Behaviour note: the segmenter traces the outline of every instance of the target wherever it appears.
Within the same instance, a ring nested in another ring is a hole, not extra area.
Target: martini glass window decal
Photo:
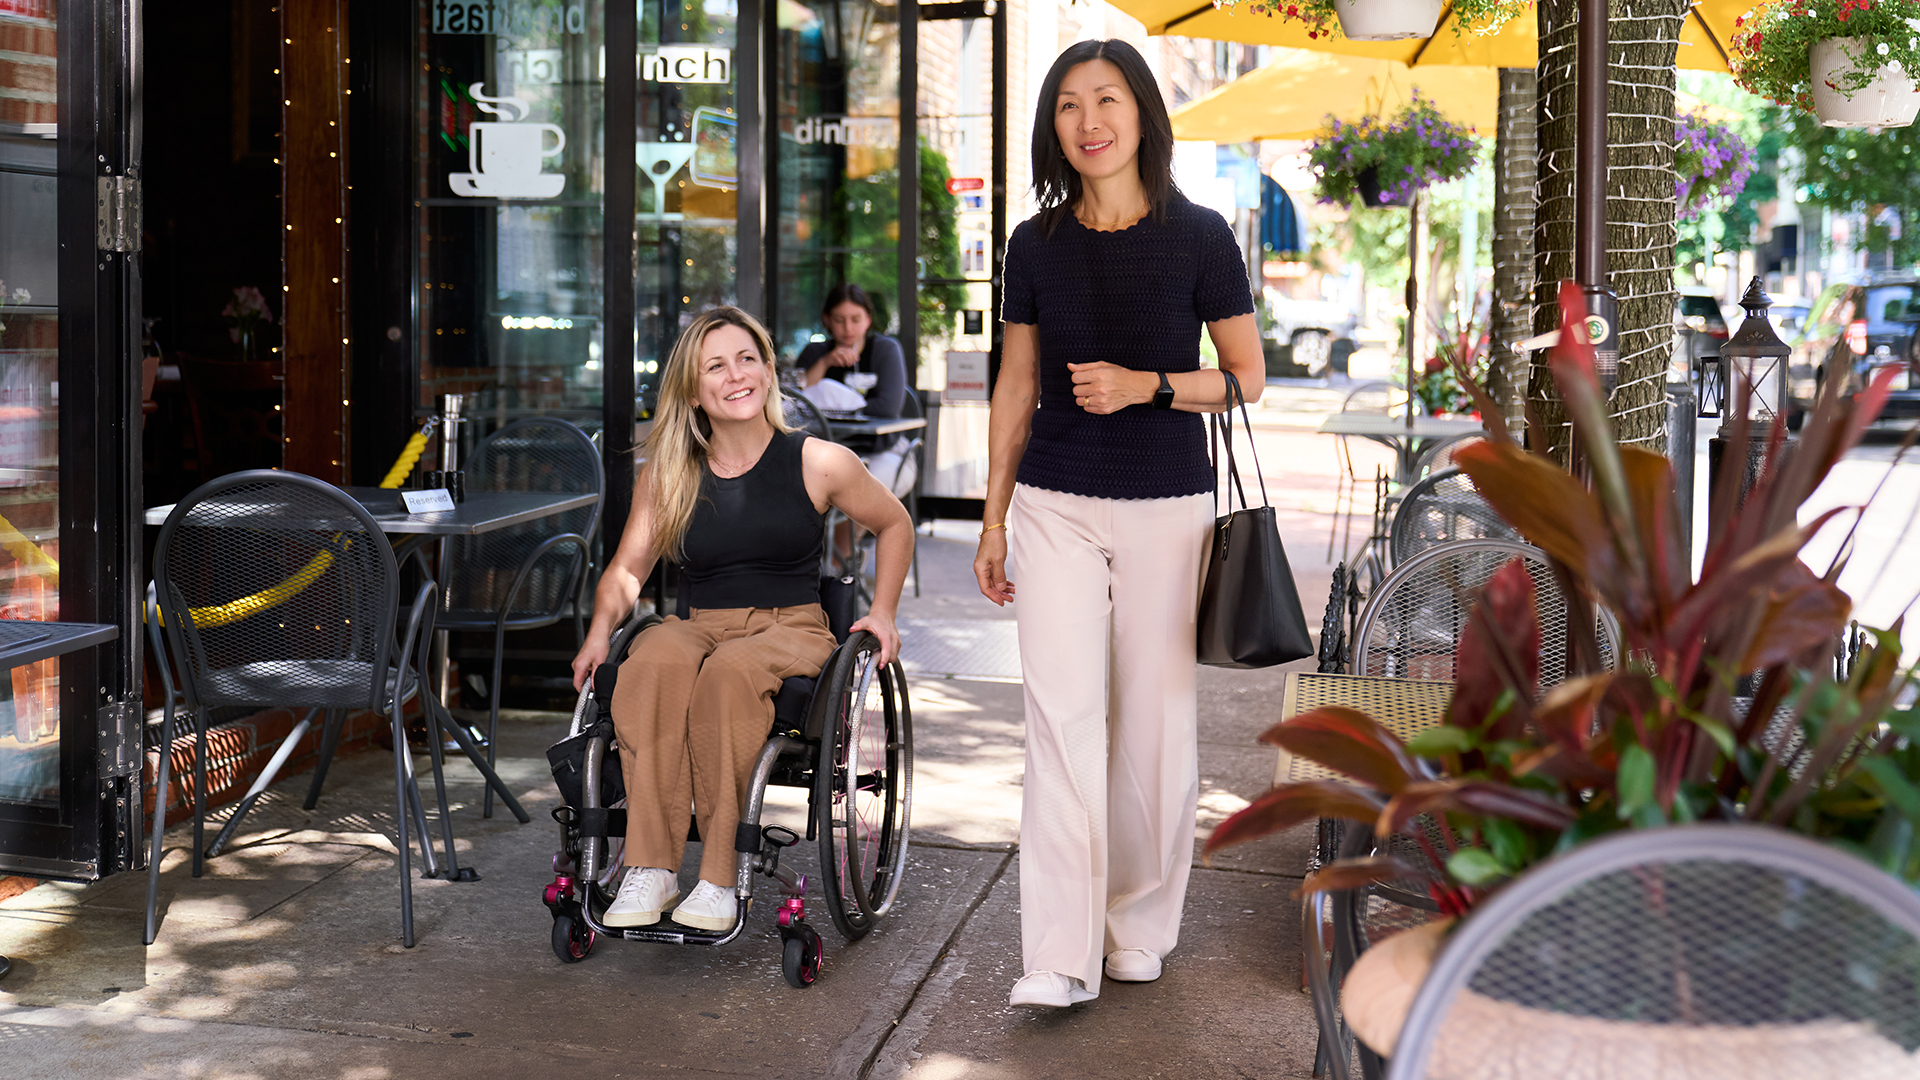
[[[453,192],[461,197],[552,198],[562,193],[567,177],[543,172],[544,160],[562,153],[566,145],[565,132],[556,124],[524,122],[532,107],[519,97],[488,97],[480,93],[484,84],[477,82],[467,88],[476,108],[499,120],[474,122],[469,125],[468,152],[470,172],[449,174],[448,181]],[[553,137],[553,146],[546,145],[549,132]]]
[[[645,176],[653,182],[654,190],[653,214],[636,214],[641,219],[659,221],[684,219],[684,213],[665,213],[666,185],[693,157],[696,148],[693,142],[645,142],[636,144],[636,162]]]

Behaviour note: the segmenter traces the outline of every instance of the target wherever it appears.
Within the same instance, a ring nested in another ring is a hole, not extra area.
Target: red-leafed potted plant
[[[1390,854],[1332,863],[1307,879],[1302,890],[1338,890],[1385,882],[1422,881],[1441,912],[1456,917],[1553,854],[1616,831],[1728,819],[1791,829],[1847,848],[1910,883],[1920,881],[1920,714],[1898,702],[1917,674],[1901,667],[1899,630],[1873,632],[1844,680],[1836,681],[1832,656],[1850,615],[1850,598],[1799,557],[1804,544],[1839,510],[1800,523],[1797,510],[1877,415],[1890,388],[1887,376],[1850,400],[1832,380],[1807,418],[1795,453],[1784,456],[1777,427],[1761,474],[1735,513],[1747,431],[1737,418],[1697,581],[1672,508],[1673,472],[1663,455],[1614,441],[1582,324],[1586,313],[1576,287],[1565,285],[1561,335],[1550,364],[1592,475],[1591,488],[1549,459],[1521,449],[1498,424],[1454,457],[1486,499],[1555,563],[1573,588],[1572,636],[1578,674],[1536,698],[1541,637],[1527,573],[1515,562],[1491,578],[1457,646],[1455,690],[1443,722],[1405,743],[1364,713],[1342,707],[1311,710],[1274,725],[1261,739],[1331,769],[1346,779],[1280,784],[1219,825],[1205,844],[1210,852],[1307,821],[1329,817],[1362,823],[1380,836],[1408,834],[1425,854],[1424,866]],[[1412,990],[1380,991],[1399,974],[1416,985],[1447,923],[1440,922],[1364,953],[1347,981],[1371,985],[1372,1007],[1346,1010],[1357,1036],[1388,1053]],[[1577,609],[1602,604],[1617,620],[1625,664],[1602,671],[1592,620]],[[1490,398],[1463,373],[1462,383],[1489,416],[1498,414]],[[1424,814],[1436,829],[1407,828]],[[1800,739],[1780,738],[1783,721]]]

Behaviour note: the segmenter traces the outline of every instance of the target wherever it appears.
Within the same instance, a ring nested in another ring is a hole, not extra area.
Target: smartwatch
[[[1158,373],[1159,385],[1152,398],[1152,408],[1156,410],[1170,410],[1174,403],[1174,391],[1165,372]]]

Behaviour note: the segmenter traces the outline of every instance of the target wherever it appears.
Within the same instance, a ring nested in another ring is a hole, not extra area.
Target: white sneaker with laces
[[[1015,983],[1010,995],[1010,1004],[1017,1006],[1038,1006],[1062,1008],[1097,998],[1097,993],[1086,988],[1080,980],[1050,971],[1035,971],[1027,974]]]
[[[1160,957],[1149,950],[1137,948],[1121,948],[1107,954],[1104,961],[1104,973],[1106,977],[1117,981],[1140,982],[1156,981],[1162,973],[1162,963]]]
[[[701,880],[686,900],[673,909],[672,916],[674,921],[683,925],[712,932],[724,932],[732,927],[738,915],[738,904],[735,891]]]
[[[658,922],[664,909],[681,895],[673,872],[662,868],[628,868],[615,899],[601,919],[609,927],[634,927],[651,925]]]

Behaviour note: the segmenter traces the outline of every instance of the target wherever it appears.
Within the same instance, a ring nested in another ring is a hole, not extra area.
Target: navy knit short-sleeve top
[[[1200,414],[1138,404],[1104,416],[1090,413],[1075,404],[1069,363],[1110,362],[1139,371],[1187,372],[1199,368],[1199,337],[1203,324],[1254,312],[1244,255],[1222,215],[1174,193],[1162,222],[1149,215],[1127,229],[1110,232],[1091,231],[1069,213],[1048,237],[1035,217],[1019,224],[1009,238],[1003,272],[1003,322],[1037,325],[1041,397],[1016,479],[1029,486],[1087,496],[1130,499],[1184,496],[1214,491],[1214,472],[1207,459],[1204,419]]]

